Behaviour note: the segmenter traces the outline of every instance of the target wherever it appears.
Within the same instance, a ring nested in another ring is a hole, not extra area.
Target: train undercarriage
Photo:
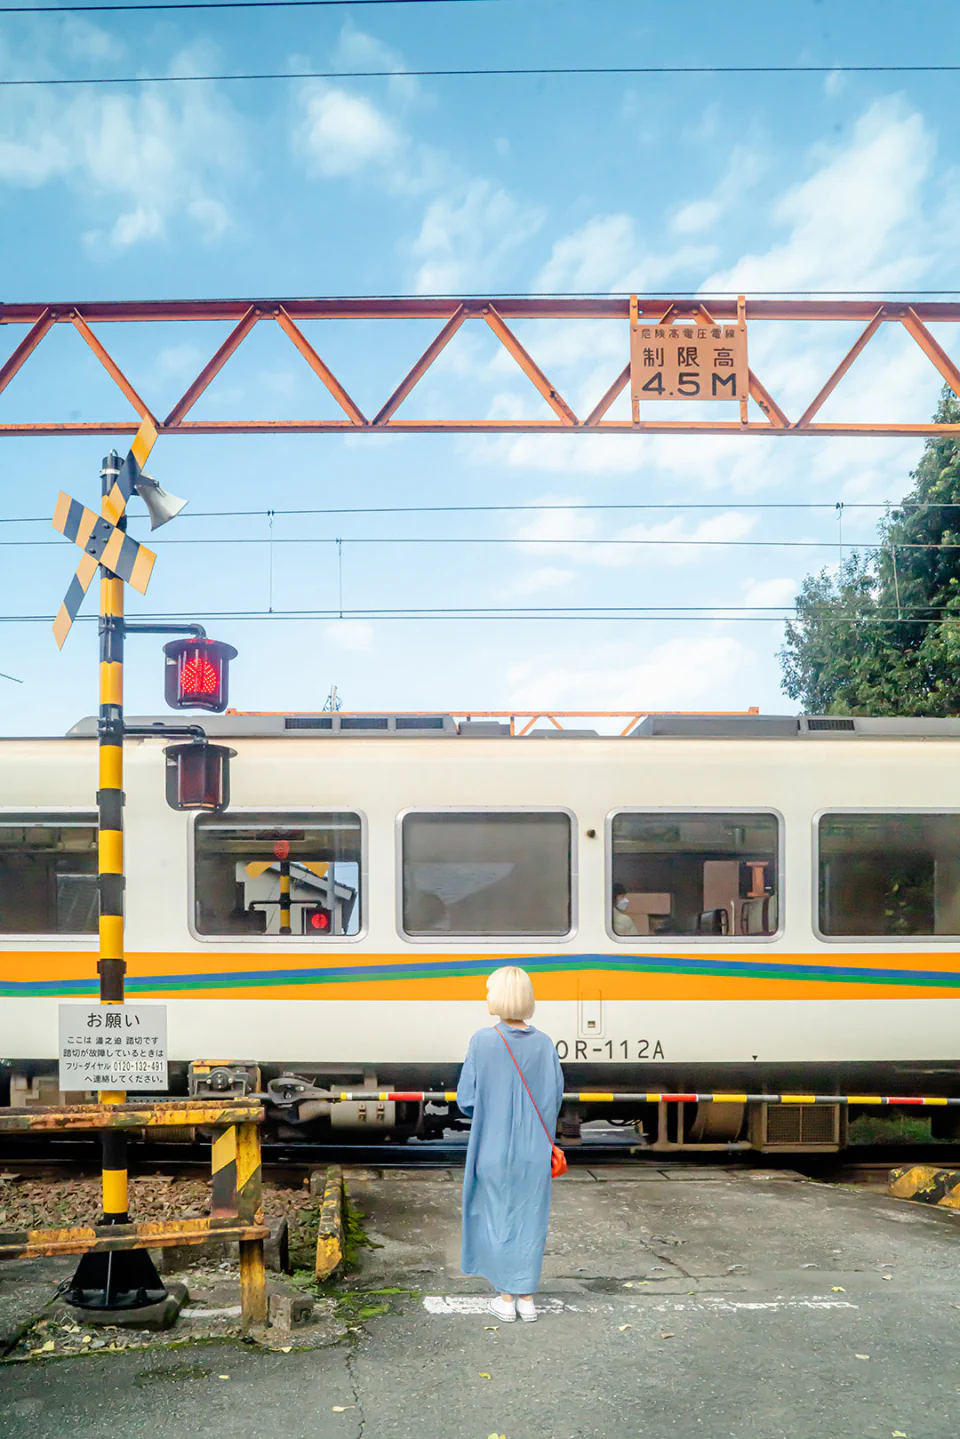
[[[960,1065],[918,1064],[724,1067],[684,1066],[682,1073],[666,1066],[609,1065],[598,1073],[594,1066],[565,1065],[567,1092],[558,1123],[558,1136],[564,1145],[580,1144],[584,1126],[600,1120],[635,1137],[637,1146],[651,1152],[831,1153],[845,1149],[858,1118],[880,1113],[889,1123],[908,1115],[929,1120],[931,1141],[960,1141],[960,1106],[918,1109],[908,1099],[920,1095],[960,1096]],[[264,1138],[267,1142],[361,1144],[435,1140],[470,1125],[450,1096],[456,1086],[458,1066],[394,1065],[387,1076],[375,1066],[307,1063],[292,1066],[233,1060],[200,1060],[170,1065],[170,1093],[203,1099],[260,1096],[265,1108]],[[0,1063],[0,1108],[94,1102],[95,1094],[61,1092],[49,1061]],[[746,1100],[663,1099],[658,1094],[703,1094],[748,1092]],[[838,1103],[778,1102],[779,1094],[838,1096]],[[902,1096],[882,1106],[840,1101],[845,1096]],[[196,1136],[178,1129],[167,1136],[170,1142],[186,1143]],[[599,1097],[612,1091],[619,1095],[613,1102]],[[445,1097],[420,1099],[421,1091]],[[361,1097],[342,1099],[344,1091]]]

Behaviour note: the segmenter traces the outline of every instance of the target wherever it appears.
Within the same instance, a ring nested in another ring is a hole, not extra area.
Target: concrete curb
[[[343,1262],[343,1214],[344,1194],[343,1171],[339,1166],[331,1166],[327,1171],[321,1206],[317,1241],[315,1273],[318,1280],[327,1280]]]
[[[895,1198],[915,1201],[960,1210],[960,1170],[941,1169],[930,1165],[915,1165],[891,1170],[888,1181],[888,1193]]]

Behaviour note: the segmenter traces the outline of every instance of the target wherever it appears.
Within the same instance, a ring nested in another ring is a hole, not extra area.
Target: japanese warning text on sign
[[[746,326],[702,323],[683,323],[663,326],[639,325],[631,333],[631,373],[634,398],[640,400],[674,401],[683,400],[744,400],[749,392]]]
[[[162,1005],[59,1005],[59,1086],[62,1091],[94,1089],[167,1091],[167,1055],[166,1007]]]

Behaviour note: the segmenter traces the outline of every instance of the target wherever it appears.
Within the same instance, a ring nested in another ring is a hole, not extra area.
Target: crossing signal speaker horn
[[[180,514],[188,502],[165,491],[154,478],[141,471],[135,487],[140,497],[146,505],[151,519],[151,532]]]

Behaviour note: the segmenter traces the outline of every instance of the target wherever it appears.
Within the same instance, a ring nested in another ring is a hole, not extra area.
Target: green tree
[[[912,487],[899,506],[879,524],[876,550],[852,553],[834,576],[826,570],[805,579],[796,603],[796,618],[787,624],[780,656],[783,691],[810,713],[946,716],[960,714],[960,443],[951,436],[929,438],[917,469],[911,475]],[[934,418],[937,423],[960,423],[960,399],[945,387]]]

